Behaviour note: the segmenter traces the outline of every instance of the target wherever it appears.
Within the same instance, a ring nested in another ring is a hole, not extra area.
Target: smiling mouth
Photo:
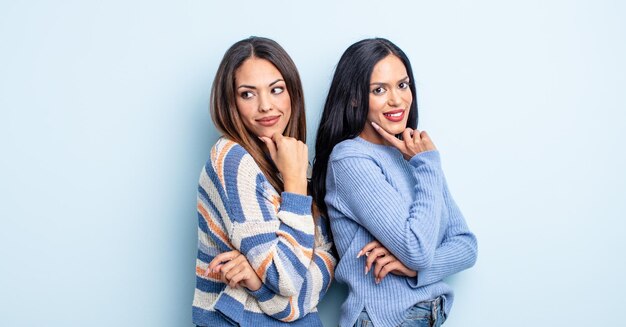
[[[394,122],[399,122],[403,120],[405,114],[405,110],[401,109],[397,110],[395,110],[383,113],[383,115],[386,119],[391,121]]]
[[[280,117],[281,116],[277,115],[275,116],[265,117],[258,119],[256,119],[256,122],[263,126],[267,127],[272,126],[277,123]]]

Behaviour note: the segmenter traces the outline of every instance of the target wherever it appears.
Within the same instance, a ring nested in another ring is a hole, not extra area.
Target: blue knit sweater
[[[330,157],[326,182],[327,192],[325,199],[328,209],[334,241],[340,257],[335,274],[337,280],[349,285],[349,294],[341,309],[340,326],[353,326],[360,312],[365,308],[376,327],[398,326],[405,319],[408,309],[416,303],[443,295],[445,299],[444,312],[449,313],[453,300],[453,291],[442,279],[472,266],[476,262],[477,250],[476,239],[467,226],[463,216],[451,196],[441,169],[438,151],[422,152],[407,161],[395,147],[374,144],[358,137],[338,143],[333,150]],[[357,259],[357,254],[363,246],[375,239],[380,242],[408,267],[418,272],[417,277],[411,278],[389,274],[377,285],[373,273],[364,274],[366,256]]]

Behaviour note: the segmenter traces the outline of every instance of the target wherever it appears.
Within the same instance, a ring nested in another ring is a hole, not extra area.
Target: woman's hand
[[[224,252],[216,256],[209,264],[207,270],[207,274],[212,272],[216,273],[220,273],[220,277],[223,282],[228,284],[232,288],[240,285],[245,287],[252,291],[256,291],[262,286],[262,282],[244,255],[242,255],[239,251],[233,250],[234,251]]]
[[[282,176],[284,184],[285,191],[303,195],[307,195],[307,180],[308,158],[308,149],[306,144],[294,138],[284,136],[276,132],[271,139],[267,137],[259,137],[266,145],[269,151],[271,157]]]
[[[385,276],[389,273],[396,275],[410,277],[415,277],[418,273],[410,269],[401,262],[383,246],[377,241],[372,241],[363,247],[358,253],[357,258],[364,254],[367,256],[365,268],[365,273],[366,275],[374,264],[374,273],[376,284],[380,283]]]
[[[419,153],[432,150],[436,150],[436,148],[429,136],[425,131],[414,130],[407,128],[402,132],[403,140],[397,139],[394,135],[390,134],[375,123],[371,122],[372,125],[377,132],[389,143],[401,152],[406,160],[410,160],[414,156]]]

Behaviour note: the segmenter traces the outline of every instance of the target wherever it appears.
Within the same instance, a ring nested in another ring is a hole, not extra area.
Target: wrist
[[[295,179],[285,179],[284,182],[284,191],[291,193],[303,195],[307,195],[307,182],[306,178],[297,178]]]

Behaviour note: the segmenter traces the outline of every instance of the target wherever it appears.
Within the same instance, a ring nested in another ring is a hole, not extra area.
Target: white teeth
[[[402,112],[397,112],[399,113],[389,114],[385,114],[386,116],[393,117],[400,117],[402,114]]]

